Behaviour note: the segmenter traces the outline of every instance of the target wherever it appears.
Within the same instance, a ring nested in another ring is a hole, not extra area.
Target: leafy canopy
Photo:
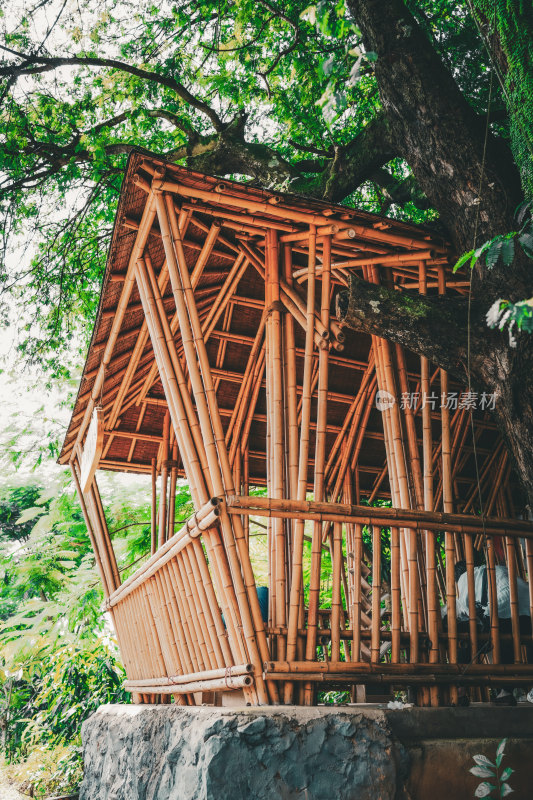
[[[289,189],[419,221],[436,218],[389,138],[374,76],[375,53],[365,53],[358,29],[341,0],[312,5],[296,0],[279,3],[268,0],[198,0],[156,3],[107,0],[84,0],[72,5],[55,0],[22,0],[3,3],[0,61],[0,211],[3,217],[3,263],[0,274],[4,300],[14,295],[21,308],[21,355],[42,365],[54,376],[68,374],[67,355],[71,347],[83,347],[97,303],[101,279],[125,163],[131,147],[140,147],[207,172],[238,177],[272,188]],[[476,110],[485,112],[488,87],[486,55],[466,5],[445,0],[409,3]],[[494,107],[505,107],[498,95]],[[505,134],[505,121],[497,123]]]

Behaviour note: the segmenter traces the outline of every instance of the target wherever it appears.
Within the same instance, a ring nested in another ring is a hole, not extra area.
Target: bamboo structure
[[[214,694],[239,693],[248,704],[317,703],[324,688],[338,686],[354,698],[378,685],[386,692],[410,687],[419,705],[457,704],[460,693],[496,684],[519,686],[533,682],[533,666],[527,662],[532,638],[522,620],[533,612],[533,524],[517,517],[524,503],[490,413],[490,398],[473,398],[444,372],[395,343],[342,328],[335,313],[335,296],[353,274],[396,290],[431,294],[466,291],[452,276],[446,243],[423,229],[338,206],[267,192],[198,174],[134,152],[130,157],[105,275],[100,308],[76,404],[60,458],[71,470],[127,673],[126,687],[138,702],[204,703]],[[146,560],[122,583],[97,484],[97,469],[145,474],[151,499],[150,542]],[[486,629],[478,625],[475,589],[478,568],[486,568],[489,603]],[[268,565],[268,586],[259,585],[249,541],[258,536]],[[468,613],[457,621],[458,593],[455,565],[465,560]],[[503,567],[509,584],[508,625],[498,617],[498,579]],[[189,488],[195,513],[184,523],[175,496],[185,480]],[[520,605],[519,581],[529,582],[528,610]],[[480,460],[479,486],[474,455]]]

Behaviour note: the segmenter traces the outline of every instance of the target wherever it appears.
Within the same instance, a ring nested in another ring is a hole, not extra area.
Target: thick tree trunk
[[[459,254],[472,248],[476,239],[478,244],[513,229],[515,210],[522,198],[519,175],[507,144],[489,132],[485,148],[485,123],[470,107],[425,33],[401,0],[349,0],[349,6],[362,32],[367,49],[378,53],[375,69],[382,106],[388,117],[391,134],[412,170],[420,187],[439,213]],[[476,269],[474,292],[490,293],[495,298],[509,292],[508,272],[501,267],[488,272],[480,261]],[[531,278],[526,259],[518,259],[513,268],[515,290],[522,299]]]
[[[383,109],[388,118],[390,133],[413,172],[420,187],[438,211],[459,254],[499,234],[514,230],[514,210],[521,199],[519,176],[507,146],[489,133],[485,144],[485,128],[462,95],[430,41],[401,0],[348,0],[349,7],[363,34],[366,48],[377,53],[376,74]],[[475,389],[496,394],[495,419],[507,443],[530,504],[533,509],[533,338],[521,333],[516,350],[509,347],[506,334],[487,329],[484,313],[499,297],[517,301],[533,295],[533,269],[523,254],[518,253],[511,267],[500,265],[489,272],[481,259],[476,266],[472,287],[469,373]],[[428,302],[357,281],[339,297],[339,312],[347,326],[382,335],[430,358],[467,383],[467,325],[465,303],[451,298]]]

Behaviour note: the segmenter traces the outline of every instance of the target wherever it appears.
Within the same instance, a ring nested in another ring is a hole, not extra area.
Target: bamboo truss
[[[138,702],[202,703],[214,693],[239,692],[249,704],[316,703],[323,688],[338,685],[361,699],[362,687],[411,688],[419,705],[455,704],[465,687],[478,699],[491,683],[516,686],[533,681],[533,667],[526,662],[531,636],[522,625],[518,581],[527,580],[532,613],[533,525],[513,517],[522,502],[488,408],[475,411],[475,449],[482,460],[478,485],[474,467],[469,406],[448,399],[465,391],[440,370],[389,341],[344,330],[335,317],[335,294],[354,271],[369,281],[425,294],[464,291],[448,268],[446,244],[420,229],[334,206],[271,194],[189,172],[136,154],[131,158],[116,225],[97,325],[60,461],[70,465],[127,673],[126,687]],[[151,553],[135,573],[122,583],[95,478],[82,487],[82,466],[93,409],[104,409],[104,443],[98,467],[146,474],[151,482]],[[480,631],[476,615],[475,570],[480,563],[487,566],[490,612],[488,631]],[[465,560],[469,595],[467,625],[457,625],[455,563]],[[497,601],[497,568],[506,566],[510,598],[510,628],[502,630]],[[268,565],[268,586],[259,586],[250,551],[251,536],[261,536]],[[183,525],[175,494],[182,478],[188,483],[196,511]]]

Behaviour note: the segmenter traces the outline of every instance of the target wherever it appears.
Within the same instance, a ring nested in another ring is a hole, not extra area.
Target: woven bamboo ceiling
[[[467,293],[467,285],[452,274],[445,242],[424,229],[359,211],[291,195],[277,194],[193,172],[135,152],[127,167],[104,278],[98,314],[76,402],[59,461],[68,462],[93,391],[95,381],[125,287],[126,278],[154,171],[164,167],[167,190],[171,187],[182,226],[185,250],[203,328],[223,423],[229,426],[265,308],[264,259],[266,228],[276,228],[280,241],[291,245],[292,300],[297,321],[299,298],[304,305],[309,225],[332,236],[333,276],[331,307],[334,314],[336,294],[348,285],[351,271],[361,275],[369,263],[381,271],[381,278],[405,290],[418,290],[419,263],[424,262],[428,293],[438,292],[439,270],[450,292]],[[153,457],[160,460],[163,423],[167,405],[160,382],[137,288],[133,281],[110,362],[106,364],[102,389],[95,400],[104,406],[105,436],[100,468],[149,474]],[[368,369],[371,337],[336,326],[330,339],[330,363],[327,453],[336,447],[340,432],[352,430],[354,402]],[[357,450],[358,478],[361,496],[389,496],[381,414],[370,396],[365,432]],[[263,376],[249,430],[248,464],[250,484],[263,485],[266,472],[266,396]],[[465,499],[472,493],[474,474],[471,440],[457,414],[456,438],[462,442],[460,470],[456,470],[455,496]],[[488,413],[480,413],[477,447],[482,468],[502,445]],[[158,276],[165,260],[161,235],[155,217],[144,250]],[[406,362],[410,391],[417,391],[421,361],[408,353]],[[297,383],[302,386],[304,330],[296,324]],[[176,312],[171,288],[167,280],[162,296],[170,324]],[[439,407],[434,410],[435,437],[439,437]],[[313,408],[310,453],[314,453],[313,435],[315,416]],[[179,350],[179,331],[173,326]],[[320,279],[320,243],[317,274]],[[312,485],[312,463],[308,473]]]

